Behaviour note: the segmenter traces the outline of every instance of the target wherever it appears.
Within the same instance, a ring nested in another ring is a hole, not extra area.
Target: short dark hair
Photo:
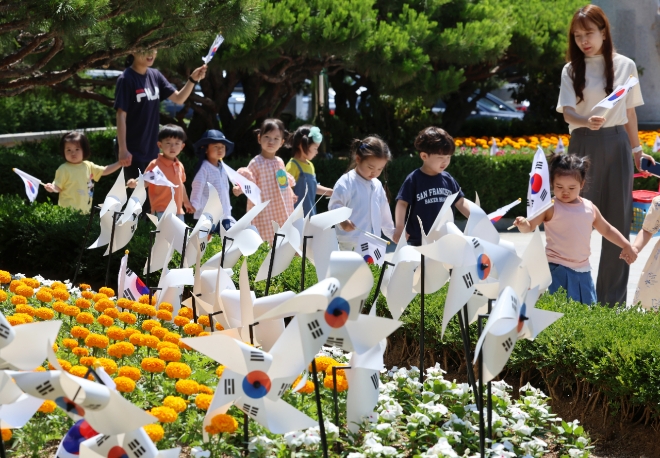
[[[187,137],[184,130],[179,126],[172,124],[167,124],[161,128],[158,134],[158,142],[168,138],[173,138],[178,139],[184,142],[187,140]]]
[[[351,151],[351,163],[348,170],[350,170],[356,167],[358,158],[362,160],[372,157],[380,159],[386,159],[388,162],[392,160],[392,155],[389,147],[385,141],[377,135],[374,134],[363,139],[353,139],[350,149]]]
[[[414,145],[417,151],[429,154],[448,155],[453,155],[455,151],[455,143],[453,137],[441,128],[433,126],[426,128],[419,132],[415,140]]]
[[[90,158],[91,152],[89,142],[87,138],[83,132],[72,131],[65,134],[61,137],[60,144],[60,152],[62,157],[66,159],[65,151],[65,147],[66,143],[77,143],[83,151],[83,160]]]
[[[262,123],[260,127],[254,131],[258,135],[264,135],[272,131],[278,130],[281,132],[283,140],[288,141],[290,134],[286,129],[284,123],[280,119],[274,118],[266,118]]]
[[[554,181],[557,176],[572,176],[581,183],[585,183],[588,170],[590,166],[590,161],[588,157],[582,157],[574,155],[560,154],[553,154],[549,159],[549,172],[551,184],[554,184]]]

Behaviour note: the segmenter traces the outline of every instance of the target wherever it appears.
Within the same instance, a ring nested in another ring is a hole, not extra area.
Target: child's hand
[[[184,202],[183,205],[187,213],[195,213],[196,209],[188,202]]]
[[[58,192],[58,191],[52,183],[46,183],[48,184],[44,184],[44,188],[46,191],[51,193]]]
[[[137,184],[137,180],[135,179],[129,179],[128,181],[127,179],[126,186],[129,188],[136,188]]]
[[[243,193],[240,187],[241,186],[235,185],[232,190],[232,191],[235,196],[239,196]]]
[[[531,230],[531,226],[529,222],[526,218],[522,217],[517,217],[513,223],[513,225],[517,227],[518,228],[520,232],[530,232]]]
[[[622,259],[628,263],[628,264],[632,264],[637,258],[637,251],[629,244],[625,247],[624,247],[620,255],[620,259]]]
[[[292,194],[292,200],[294,204],[297,203],[298,199],[298,196],[294,194]]]
[[[340,226],[344,231],[349,232],[356,230],[356,226],[349,220],[347,220],[341,223],[340,222]]]

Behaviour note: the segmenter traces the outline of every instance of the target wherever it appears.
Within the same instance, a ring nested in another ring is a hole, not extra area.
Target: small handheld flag
[[[559,137],[558,143],[556,148],[555,151],[556,154],[565,154],[565,146],[563,142],[562,137]]]
[[[520,198],[518,199],[512,203],[500,208],[497,210],[488,215],[488,217],[492,223],[494,223],[498,221],[512,208],[517,205],[521,202]]]
[[[527,219],[530,220],[539,215],[552,205],[550,189],[550,181],[548,164],[543,150],[538,146],[533,162],[530,177],[527,196]]]
[[[660,136],[656,135],[656,137],[652,150],[653,152],[657,152],[660,151]]]
[[[19,169],[13,168],[14,172],[19,175],[24,182],[27,196],[31,203],[36,199],[38,192],[39,186],[44,184],[37,178],[24,172]]]
[[[160,169],[157,165],[151,170],[144,173],[144,181],[159,186],[165,186],[175,188],[179,186],[171,182]]]
[[[136,302],[142,295],[149,294],[149,289],[144,283],[131,269],[127,267],[128,257],[128,249],[121,261],[118,282],[119,287],[118,298],[125,298]]]
[[[595,105],[592,111],[598,107],[601,107],[609,110],[613,108],[622,100],[623,100],[632,87],[638,84],[639,80],[635,76],[630,75],[626,82],[622,86],[618,86],[614,91]]]
[[[261,204],[261,191],[257,185],[240,174],[223,162],[222,163],[223,168],[227,174],[229,179],[234,185],[239,186],[248,199],[250,199],[255,206]]]
[[[224,40],[224,38],[222,35],[218,34],[214,40],[209,50],[208,54],[204,57],[202,59],[206,65],[207,64],[212,60],[212,59],[220,46]]]
[[[388,243],[387,241],[370,233],[362,231],[358,239],[356,250],[363,258],[367,264],[375,264],[379,266],[382,266],[384,262],[384,255],[385,255]]]
[[[492,142],[490,150],[490,156],[494,156],[497,154],[498,148],[496,139],[493,136],[492,141]]]

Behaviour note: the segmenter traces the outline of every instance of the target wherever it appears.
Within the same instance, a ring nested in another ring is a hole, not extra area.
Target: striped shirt
[[[223,219],[231,219],[231,206],[229,196],[230,187],[227,175],[219,161],[217,167],[206,160],[204,160],[192,183],[192,188],[190,200],[191,204],[195,209],[194,218],[199,219],[208,199],[209,191],[206,182],[210,183],[217,191],[219,195],[223,210]]]

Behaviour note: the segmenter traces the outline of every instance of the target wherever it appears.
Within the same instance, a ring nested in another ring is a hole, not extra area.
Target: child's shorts
[[[596,290],[592,279],[591,272],[578,272],[570,268],[554,263],[549,263],[552,278],[552,282],[548,290],[552,295],[561,287],[567,292],[567,296],[573,300],[585,304],[590,305],[597,302]]]

